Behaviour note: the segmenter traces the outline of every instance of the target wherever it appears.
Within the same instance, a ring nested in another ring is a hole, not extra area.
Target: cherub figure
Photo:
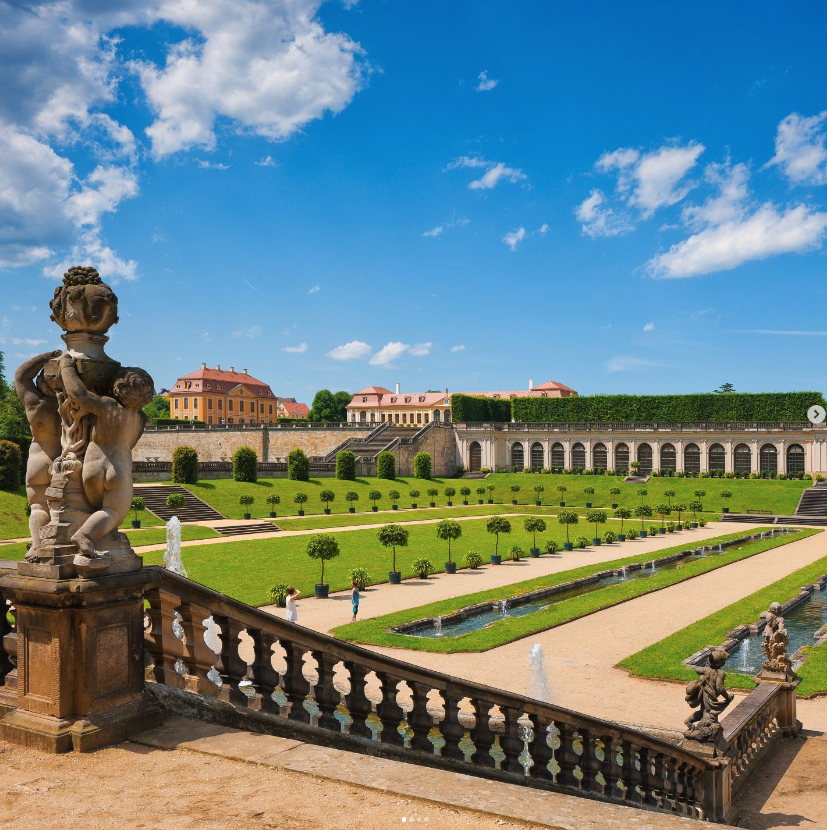
[[[47,362],[60,356],[62,352],[58,350],[33,357],[17,369],[14,379],[16,392],[24,408],[32,433],[33,438],[30,448],[26,472],[26,484],[28,500],[31,507],[30,526],[32,545],[26,556],[26,561],[37,561],[41,541],[40,534],[42,528],[49,523],[50,519],[45,490],[50,486],[52,462],[61,454],[61,425],[56,394],[45,382],[42,374],[36,378]]]
[[[147,418],[141,409],[153,399],[155,393],[152,378],[140,368],[120,368],[113,381],[111,396],[100,396],[87,389],[78,375],[73,357],[65,355],[60,361],[61,377],[67,394],[95,417],[83,465],[82,480],[87,499],[97,509],[71,537],[84,555],[91,559],[97,557],[96,543],[120,525],[130,508],[133,491],[132,466],[132,450],[142,434]]]
[[[728,657],[727,652],[721,649],[713,649],[708,658],[708,667],[693,667],[700,678],[687,684],[685,699],[690,706],[697,709],[685,722],[687,729],[684,734],[687,739],[703,742],[715,742],[723,729],[717,719],[734,698],[724,686],[726,674],[722,669]]]
[[[792,673],[792,665],[787,654],[789,638],[784,619],[781,615],[782,605],[777,602],[772,602],[769,611],[762,612],[760,616],[766,621],[763,638],[762,651],[766,658],[762,666],[765,670],[773,672]]]

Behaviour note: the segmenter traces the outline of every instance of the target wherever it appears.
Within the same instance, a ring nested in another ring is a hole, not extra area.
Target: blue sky
[[[147,367],[159,388],[204,362],[247,369],[283,394],[309,400],[318,388],[349,389],[400,381],[405,389],[517,389],[552,378],[584,392],[706,392],[729,380],[741,391],[827,389],[824,244],[827,231],[827,91],[824,51],[827,11],[820,3],[655,4],[490,2],[247,0],[69,0],[59,3],[0,5],[0,344],[9,364],[60,344],[46,307],[57,279],[69,264],[95,264],[121,298],[121,323],[112,331],[111,356]]]

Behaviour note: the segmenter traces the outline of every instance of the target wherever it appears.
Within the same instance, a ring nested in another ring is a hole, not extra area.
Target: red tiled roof
[[[555,390],[568,391],[576,394],[576,391],[565,385],[554,381],[546,381],[545,383],[534,386],[532,391],[551,391]]]
[[[391,391],[383,387],[370,386],[353,394],[354,396],[361,395],[374,395],[391,394]]]
[[[292,416],[297,417],[304,417],[308,415],[310,411],[309,407],[303,403],[281,401],[281,407]]]
[[[381,393],[369,390],[382,389],[377,387],[371,387],[355,394],[353,398],[346,408],[374,406],[392,407],[394,406],[402,408],[414,406],[442,406],[445,398],[451,396],[444,393],[401,392],[397,393],[384,389]],[[361,397],[368,397],[367,402],[362,402]]]
[[[270,386],[250,375],[243,372],[232,372],[225,370],[203,368],[181,377],[175,382],[197,380],[226,383],[231,386],[243,384],[249,387],[262,388],[271,391]],[[173,392],[175,392],[175,387],[173,386]]]

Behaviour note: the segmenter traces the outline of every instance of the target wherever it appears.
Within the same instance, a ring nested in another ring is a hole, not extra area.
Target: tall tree
[[[322,389],[317,392],[314,398],[309,416],[309,420],[317,422],[332,422],[343,421],[347,419],[346,407],[352,399],[352,395],[344,390],[334,393],[327,389]]]

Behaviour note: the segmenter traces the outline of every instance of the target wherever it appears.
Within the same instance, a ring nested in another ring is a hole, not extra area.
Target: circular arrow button
[[[827,412],[823,406],[818,405],[814,405],[808,409],[807,416],[810,422],[814,424],[822,424],[827,416]]]

